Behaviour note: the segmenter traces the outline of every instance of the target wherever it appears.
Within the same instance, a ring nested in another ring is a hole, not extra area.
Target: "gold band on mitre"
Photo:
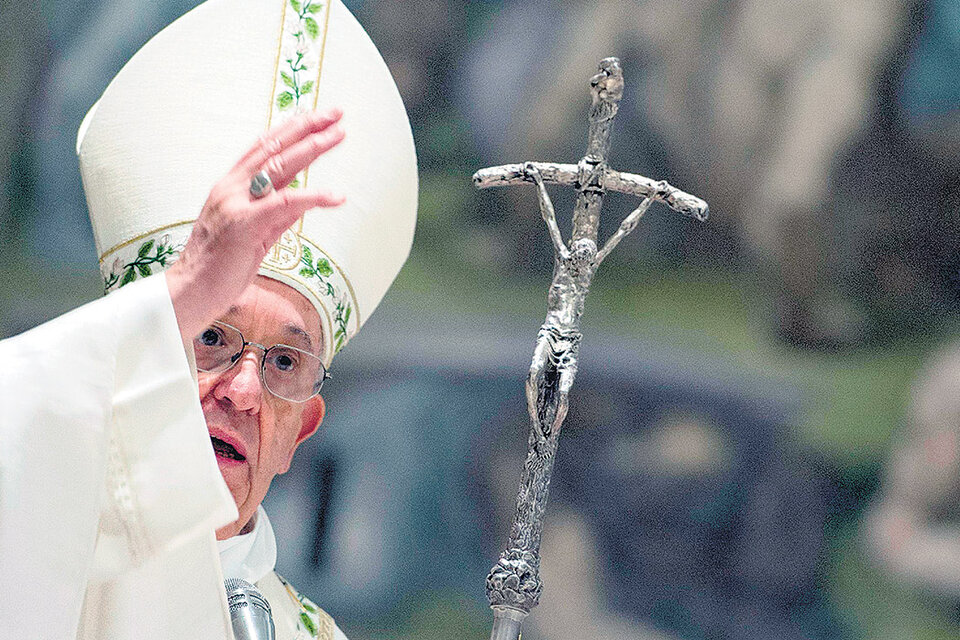
[[[322,358],[328,368],[333,357],[359,330],[361,323],[360,311],[355,292],[342,268],[315,242],[291,229],[284,232],[261,263],[259,274],[278,280],[294,288],[310,301],[319,313],[324,337]],[[108,293],[138,279],[160,272],[175,261],[185,246],[194,222],[186,221],[151,231],[110,250],[100,258],[100,268],[104,283],[104,292]]]
[[[346,203],[337,208],[312,210],[282,235],[262,262],[259,273],[291,286],[315,305],[323,323],[326,364],[354,336],[378,304],[408,255],[415,226],[417,198],[416,158],[408,120],[391,75],[371,40],[339,0],[208,0],[153,37],[123,68],[85,119],[78,136],[78,152],[106,293],[171,266],[185,246],[195,219],[184,219],[183,213],[198,215],[211,188],[263,132],[298,114],[318,108],[340,107],[347,139],[303,170],[287,188],[306,188],[312,180],[346,196]]]

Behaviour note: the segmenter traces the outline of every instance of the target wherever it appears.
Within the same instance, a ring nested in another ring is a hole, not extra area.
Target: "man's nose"
[[[247,349],[242,355],[239,362],[223,373],[214,390],[215,397],[220,400],[229,400],[239,411],[246,411],[259,412],[263,391],[260,370],[260,359],[261,353],[255,349]]]

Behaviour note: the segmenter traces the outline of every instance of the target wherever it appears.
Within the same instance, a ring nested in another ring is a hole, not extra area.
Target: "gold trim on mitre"
[[[159,227],[117,245],[106,252],[99,259],[105,294],[141,278],[163,271],[179,258],[189,237],[194,221],[190,220]]]
[[[191,219],[174,222],[137,235],[127,240],[118,243],[106,251],[103,252],[98,259],[101,265],[105,262],[107,256],[121,249],[137,242],[148,238],[157,234],[180,226],[194,223],[197,219]]]
[[[325,346],[330,360],[359,329],[360,317],[356,293],[345,271],[332,257],[304,235],[304,220],[302,216],[292,227],[284,232],[264,259],[260,269],[261,274],[281,280],[304,293],[308,291],[322,313],[326,326]],[[292,117],[316,108],[326,46],[332,0],[281,0],[283,4],[278,50],[268,113],[268,129]],[[294,179],[289,188],[304,188],[309,180],[309,166]]]
[[[281,234],[277,241],[271,248],[263,259],[262,264],[282,271],[294,268],[300,263],[303,255],[303,248],[298,234],[291,229],[288,229]]]
[[[357,299],[351,282],[329,254],[308,238],[288,229],[261,263],[258,273],[292,287],[303,295],[319,312],[323,333],[323,360],[328,367],[334,356],[360,329],[360,316]],[[100,265],[105,294],[144,277],[148,277],[165,269],[178,259],[190,235],[193,226],[192,221],[173,225],[167,225],[141,235],[104,254]]]
[[[261,263],[259,273],[289,285],[304,295],[317,309],[324,327],[324,347],[326,364],[357,333],[362,320],[356,289],[342,264],[351,265],[351,256],[339,253],[336,260],[308,237],[311,220],[302,217],[282,234]],[[269,129],[292,117],[316,109],[319,99],[319,84],[322,72],[328,42],[337,42],[337,31],[330,30],[330,20],[338,15],[332,8],[333,0],[274,0],[282,3],[272,78],[260,74],[259,86],[270,93],[265,126]],[[99,256],[105,291],[111,291],[137,279],[148,276],[170,266],[180,256],[195,222],[195,218],[166,224],[116,243]],[[307,167],[288,188],[306,187],[309,176]],[[264,37],[272,44],[273,22]],[[269,49],[264,55],[272,57],[274,52]],[[269,67],[262,72],[269,74]]]
[[[283,251],[283,262],[265,259],[261,264],[260,273],[281,281],[308,295],[325,314],[325,350],[330,360],[360,329],[360,316],[358,303],[353,286],[346,274],[326,251],[308,237],[289,230],[284,235],[288,238],[287,243],[295,242],[296,249],[290,243]],[[295,250],[299,252],[299,262],[294,263],[290,260]]]

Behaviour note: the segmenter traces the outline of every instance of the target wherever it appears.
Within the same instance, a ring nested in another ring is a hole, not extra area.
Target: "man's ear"
[[[301,427],[293,447],[292,447],[283,472],[286,472],[291,464],[293,455],[299,445],[315,433],[321,424],[325,414],[325,403],[321,395],[317,395],[305,402],[303,406],[303,411],[301,417]]]
[[[325,415],[325,403],[321,395],[317,395],[304,403],[304,410],[302,415],[301,428],[296,441],[297,446],[317,431]]]

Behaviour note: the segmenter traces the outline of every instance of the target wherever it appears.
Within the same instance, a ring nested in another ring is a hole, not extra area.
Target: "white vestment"
[[[218,543],[224,578],[239,578],[255,584],[270,604],[275,626],[276,640],[348,640],[329,615],[300,593],[274,571],[276,560],[276,546],[274,532],[266,514],[261,505],[258,509],[254,530],[246,534],[238,535]]]
[[[26,333],[0,343],[0,575],[5,590],[0,596],[0,634],[9,638],[167,640],[175,638],[231,639],[215,530],[237,519],[237,509],[216,463],[198,397],[196,381],[184,348],[163,275],[137,282]]]

